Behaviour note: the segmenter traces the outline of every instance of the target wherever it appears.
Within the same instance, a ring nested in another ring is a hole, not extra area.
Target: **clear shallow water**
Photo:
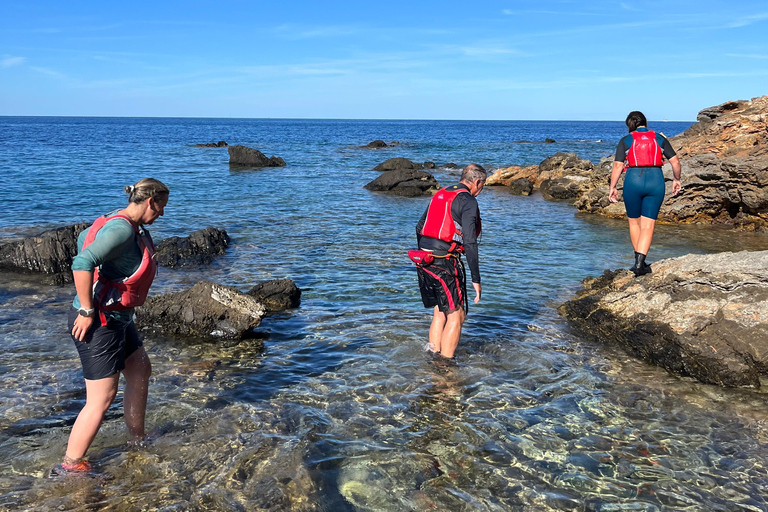
[[[768,510],[763,493],[767,478],[765,394],[746,390],[723,390],[672,377],[617,351],[575,338],[553,308],[574,294],[582,278],[629,264],[632,255],[625,222],[574,214],[573,206],[488,188],[479,198],[485,229],[481,245],[484,296],[471,311],[455,365],[436,365],[423,351],[430,316],[420,305],[415,274],[404,252],[414,244],[414,224],[428,201],[369,193],[362,186],[378,175],[369,170],[388,157],[401,156],[440,163],[477,161],[488,167],[535,164],[557,151],[571,151],[595,161],[611,152],[624,130],[623,123],[329,121],[144,119],[0,118],[0,197],[6,207],[0,233],[9,238],[91,218],[123,204],[121,186],[154,175],[172,187],[171,203],[153,230],[154,237],[181,236],[210,225],[226,229],[234,241],[227,254],[207,268],[161,272],[154,293],[179,290],[203,278],[246,289],[263,279],[290,277],[303,289],[301,308],[264,319],[259,339],[237,344],[150,338],[144,340],[154,366],[147,425],[159,435],[152,446],[127,450],[119,403],[112,410],[89,454],[112,479],[61,484],[40,478],[62,455],[70,427],[85,398],[79,364],[63,323],[73,290],[42,286],[30,277],[0,273],[0,454],[0,509],[21,510],[583,510]],[[701,227],[659,226],[650,259],[707,251],[768,248],[765,236]],[[248,145],[287,160],[287,168],[230,171],[226,149],[193,148],[192,144],[222,140]],[[376,138],[401,141],[403,146],[376,151],[357,148]],[[457,174],[438,169],[434,175],[444,184],[457,180]],[[660,130],[671,136],[688,125],[666,122]],[[547,138],[564,141],[552,144],[514,142]]]

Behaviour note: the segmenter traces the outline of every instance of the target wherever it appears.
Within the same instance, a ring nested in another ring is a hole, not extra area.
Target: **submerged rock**
[[[224,254],[230,240],[226,231],[211,227],[193,232],[186,238],[172,237],[164,239],[157,247],[157,261],[159,265],[172,268],[180,266],[211,264],[214,256]]]
[[[247,337],[261,322],[267,311],[264,305],[252,296],[245,294],[234,288],[202,280],[186,291],[166,294],[148,298],[144,305],[136,309],[137,323],[139,328],[169,335],[193,336],[211,338],[241,339]]]
[[[268,312],[276,312],[288,309],[299,307],[301,298],[301,291],[291,279],[276,279],[275,280],[267,281],[256,285],[246,292],[248,295],[252,296],[265,306]]]
[[[0,247],[0,269],[25,272],[33,272],[46,274],[50,276],[50,281],[57,284],[72,283],[71,265],[72,260],[77,254],[77,239],[80,233],[89,227],[88,223],[73,224],[44,232],[40,235],[3,243]]]
[[[387,143],[382,140],[375,140],[361,147],[365,149],[379,149],[383,148],[399,146],[401,144],[397,141],[392,141],[391,143]]]
[[[422,169],[424,165],[417,163],[411,161],[411,160],[404,158],[392,158],[387,160],[376,166],[373,170],[379,172],[397,170]]]
[[[407,197],[416,197],[434,194],[440,187],[436,179],[429,173],[421,170],[409,169],[397,169],[399,170],[388,171],[366,185],[365,188],[372,191],[377,191],[390,193]]]
[[[213,148],[218,147],[226,147],[229,145],[224,141],[219,141],[216,143],[209,143],[195,144],[194,148],[195,147],[209,147]]]
[[[560,311],[579,331],[602,342],[619,344],[629,353],[664,368],[677,375],[692,377],[705,383],[729,387],[742,386],[760,387],[759,376],[768,374],[768,251],[755,252],[723,253],[712,255],[689,255],[652,263],[652,273],[638,278],[627,270],[607,271],[597,279],[586,279],[577,297],[561,306]]]
[[[286,164],[282,158],[274,156],[268,158],[262,153],[255,149],[240,145],[228,146],[228,151],[230,158],[229,163],[231,165],[253,167],[276,167],[285,166]]]

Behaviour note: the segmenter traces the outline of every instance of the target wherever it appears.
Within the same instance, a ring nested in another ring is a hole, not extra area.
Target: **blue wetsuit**
[[[644,217],[656,220],[665,194],[665,182],[661,167],[627,167],[624,181],[623,196],[628,218],[635,218]],[[625,162],[633,140],[632,135],[630,134],[621,139],[616,149],[615,161]],[[668,160],[677,155],[669,142],[664,136],[657,132],[656,136],[657,142],[662,151],[663,156]],[[636,130],[640,132],[648,131],[647,127],[641,127]]]

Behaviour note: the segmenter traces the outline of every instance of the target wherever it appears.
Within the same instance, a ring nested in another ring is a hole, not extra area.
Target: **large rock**
[[[232,165],[254,167],[278,167],[287,165],[282,158],[274,156],[268,158],[262,153],[255,149],[240,145],[228,146],[228,151],[230,158],[229,163]]]
[[[577,297],[561,306],[560,311],[582,333],[606,343],[618,343],[629,353],[682,376],[689,376],[706,383],[724,386],[760,386],[759,377],[768,373],[768,251],[755,252],[723,253],[712,255],[690,255],[652,263],[653,273],[637,278],[627,270],[607,271],[599,278],[585,280]]]
[[[157,247],[157,261],[159,265],[172,268],[181,266],[211,264],[214,256],[224,254],[230,240],[226,231],[211,227],[193,232],[186,238],[172,237],[164,239]]]
[[[186,291],[166,294],[148,298],[144,305],[136,309],[137,325],[142,329],[165,334],[209,338],[241,339],[249,336],[267,313],[265,306],[252,296],[245,294],[234,288],[202,280]]]
[[[80,233],[90,226],[86,223],[80,223],[44,232],[40,235],[26,238],[21,240],[8,242],[0,245],[0,268],[15,271],[43,273],[50,276],[50,281],[59,284],[72,282],[71,266],[72,260],[77,254],[77,239]]]
[[[397,170],[415,170],[424,168],[422,164],[413,162],[405,158],[391,158],[376,166],[373,170],[379,172]]]
[[[268,312],[276,312],[299,307],[301,298],[301,291],[291,279],[276,279],[260,283],[256,285],[246,292],[248,295],[252,296],[265,306]]]
[[[392,141],[391,143],[387,143],[382,140],[375,140],[361,147],[367,149],[378,149],[390,147],[395,147],[401,144],[397,141]]]
[[[526,167],[514,166],[503,168],[499,168],[489,176],[486,181],[485,186],[509,186],[513,182],[520,179],[524,179],[532,183],[536,183],[539,173],[539,167],[535,165]],[[536,184],[536,188],[538,188],[538,184]]]
[[[385,172],[379,177],[365,185],[365,188],[372,191],[379,191],[409,197],[415,197],[434,194],[440,188],[439,184],[433,176],[425,171],[412,169],[400,169]]]

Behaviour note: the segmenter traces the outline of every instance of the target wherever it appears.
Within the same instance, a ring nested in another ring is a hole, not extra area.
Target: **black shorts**
[[[126,324],[113,319],[109,319],[106,326],[101,326],[98,316],[86,335],[84,341],[78,341],[71,334],[78,311],[73,308],[69,311],[68,323],[70,335],[78,351],[82,364],[84,378],[88,380],[96,380],[109,377],[125,369],[125,360],[143,345],[133,321]]]
[[[467,307],[466,294],[466,275],[463,263],[459,257],[451,257],[447,258],[437,258],[430,264],[425,266],[417,265],[417,273],[422,300],[425,308],[437,307],[442,312],[448,312]]]

